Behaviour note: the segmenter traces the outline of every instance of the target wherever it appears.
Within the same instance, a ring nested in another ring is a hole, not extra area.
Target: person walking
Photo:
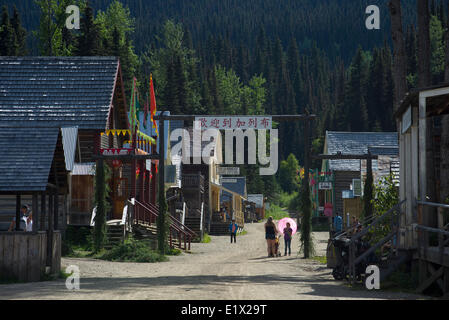
[[[289,257],[291,254],[291,243],[293,230],[292,229],[290,223],[287,223],[286,226],[283,231],[284,237],[284,241],[285,247],[284,256],[288,255],[287,254],[287,249],[288,251]]]
[[[236,243],[236,236],[238,228],[238,226],[235,222],[235,219],[232,219],[232,221],[230,225],[229,224],[229,229],[231,237],[231,243]]]
[[[265,224],[265,236],[267,243],[268,258],[269,257],[274,257],[275,255],[275,243],[276,235],[278,231],[272,217],[270,216]]]

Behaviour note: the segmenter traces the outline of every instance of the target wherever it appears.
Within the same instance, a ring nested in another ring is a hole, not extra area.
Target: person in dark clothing
[[[238,226],[235,222],[235,219],[232,219],[232,221],[229,227],[229,229],[231,237],[231,244],[234,240],[234,243],[236,243],[236,235],[238,230]]]
[[[274,257],[275,255],[275,247],[276,235],[278,231],[272,217],[269,217],[267,222],[265,225],[265,237],[267,242],[267,246],[268,256],[270,257]]]
[[[284,235],[285,252],[284,255],[285,257],[287,254],[287,249],[288,251],[289,257],[291,254],[291,243],[293,230],[292,229],[290,223],[287,223],[286,226],[283,231]]]

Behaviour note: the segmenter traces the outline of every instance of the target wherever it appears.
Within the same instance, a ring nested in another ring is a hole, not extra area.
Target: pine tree
[[[2,8],[2,12],[0,32],[0,56],[12,56],[16,55],[17,51],[17,44],[15,35],[14,30],[11,24],[9,16],[8,9],[5,4]]]
[[[88,4],[87,4],[80,22],[81,33],[78,38],[78,46],[76,52],[77,55],[82,56],[92,56],[101,55],[101,41],[99,29],[94,20],[94,15],[92,7]]]
[[[366,63],[363,51],[360,46],[350,66],[348,83],[346,84],[345,103],[348,108],[348,118],[351,131],[366,131],[368,128],[368,115],[365,96],[366,88]]]
[[[25,29],[25,28],[22,27],[20,16],[16,6],[14,4],[13,11],[13,16],[10,21],[11,21],[11,25],[14,30],[15,36],[15,40],[16,52],[12,55],[19,56],[23,56],[27,54],[28,52],[26,45],[26,37],[27,33]]]

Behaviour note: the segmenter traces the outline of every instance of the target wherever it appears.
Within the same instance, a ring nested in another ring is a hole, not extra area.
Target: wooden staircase
[[[108,240],[105,246],[105,249],[110,249],[115,246],[118,245],[124,241],[124,225],[108,225],[107,228],[107,238]]]
[[[191,217],[185,217],[184,225],[186,226],[193,231],[198,235],[200,235],[202,234],[201,227],[201,217],[195,216]],[[197,242],[200,241],[199,237],[197,237],[193,239],[193,242]]]
[[[157,240],[157,231],[156,222],[158,217],[159,211],[158,207],[150,203],[142,203],[136,200],[135,199],[133,207],[134,211],[132,220],[133,232],[140,234],[137,236],[146,237],[150,240],[156,238]],[[197,233],[171,215],[168,215],[169,230],[168,239],[170,247],[173,248],[177,247],[182,250],[190,250],[190,244],[194,238],[198,235]],[[130,201],[128,205],[133,205]]]

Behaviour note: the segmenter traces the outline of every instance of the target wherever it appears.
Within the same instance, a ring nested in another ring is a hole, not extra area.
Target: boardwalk
[[[281,300],[304,299],[413,299],[421,297],[415,295],[387,292],[369,292],[365,290],[355,290],[347,288],[344,284],[333,280],[329,269],[315,261],[307,261],[297,257],[266,258],[263,224],[247,224],[248,234],[237,238],[237,244],[228,244],[228,237],[212,237],[212,242],[208,244],[193,244],[193,253],[171,258],[169,262],[154,264],[116,263],[95,260],[79,259],[63,259],[62,265],[78,265],[81,271],[81,290],[77,292],[68,292],[63,281],[34,283],[30,284],[0,285],[0,299],[162,299],[166,300],[181,299],[248,299],[252,300],[271,299]],[[324,255],[327,233],[314,233],[319,255]],[[299,243],[296,236],[294,243]]]

